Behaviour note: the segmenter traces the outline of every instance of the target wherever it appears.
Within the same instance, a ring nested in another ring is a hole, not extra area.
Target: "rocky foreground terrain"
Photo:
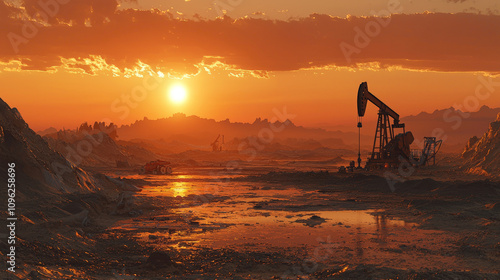
[[[468,142],[462,154],[464,161],[463,166],[467,171],[472,173],[489,175],[494,176],[500,176],[500,114],[498,114],[497,119],[490,124],[486,133],[480,138],[473,136]]]
[[[15,233],[17,238],[16,243],[7,245],[7,239],[0,239],[1,255],[5,260],[10,245],[16,245],[18,250],[22,252],[23,248],[32,247],[34,255],[38,253],[34,244],[46,244],[43,246],[64,247],[79,246],[77,241],[68,238],[78,236],[79,229],[89,225],[94,217],[104,212],[114,212],[118,213],[123,210],[126,199],[126,194],[138,190],[132,184],[100,174],[87,172],[66,159],[63,155],[53,150],[43,138],[30,129],[16,108],[11,108],[0,98],[0,179],[4,184],[11,183],[9,188],[10,208],[7,212],[7,196],[3,195],[1,218],[5,221],[8,217],[17,218]],[[26,263],[26,255],[22,257],[18,256],[16,263],[24,278],[33,266]]]

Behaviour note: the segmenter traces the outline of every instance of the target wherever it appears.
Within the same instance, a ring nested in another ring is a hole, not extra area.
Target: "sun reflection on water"
[[[187,184],[184,182],[174,182],[172,185],[171,189],[173,192],[173,196],[176,197],[186,197],[189,188]]]

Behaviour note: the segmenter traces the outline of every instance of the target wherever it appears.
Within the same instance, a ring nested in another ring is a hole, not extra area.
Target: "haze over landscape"
[[[377,95],[385,97],[402,117],[452,107],[465,111],[476,111],[483,105],[500,104],[499,94],[488,94],[494,88],[483,75],[499,74],[498,61],[499,29],[489,27],[500,25],[497,1],[435,1],[428,5],[420,1],[362,1],[354,8],[342,1],[327,4],[323,1],[313,1],[299,10],[298,1],[238,1],[221,15],[210,1],[172,1],[167,9],[163,1],[71,1],[58,7],[57,13],[49,17],[49,25],[34,25],[33,36],[23,20],[29,16],[36,23],[45,12],[35,1],[25,1],[25,8],[21,9],[21,1],[8,1],[0,4],[2,36],[0,56],[3,98],[20,109],[32,128],[40,130],[53,126],[58,129],[75,127],[84,121],[109,119],[116,124],[129,124],[145,117],[153,119],[166,117],[178,112],[208,118],[251,123],[256,117],[273,118],[273,108],[287,107],[297,125],[320,127],[341,125],[355,127],[355,101],[356,85],[367,80]],[[168,98],[169,87],[180,84],[189,92],[187,102],[174,104]],[[483,85],[479,104],[470,101],[478,86]],[[392,17],[380,23],[370,16],[380,13]],[[149,75],[159,78],[149,80],[140,77]]]
[[[0,179],[5,185],[0,216],[9,231],[0,231],[0,256],[8,263],[1,279],[459,279],[498,279],[500,258],[500,37],[500,1],[488,0],[309,0],[1,0],[0,9]]]

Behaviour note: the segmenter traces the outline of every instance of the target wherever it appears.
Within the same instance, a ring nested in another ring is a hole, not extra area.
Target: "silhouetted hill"
[[[482,106],[477,112],[465,113],[459,110],[452,108],[436,110],[432,113],[422,112],[415,116],[402,117],[402,121],[406,124],[407,129],[413,132],[416,140],[421,140],[426,136],[436,136],[440,139],[444,139],[443,150],[448,151],[461,152],[470,137],[475,136],[482,135],[489,125],[496,117],[500,112],[500,108],[490,108],[487,106]]]
[[[140,143],[139,139],[159,141],[166,143],[176,142],[176,147],[185,146],[186,150],[189,146],[201,149],[210,149],[210,145],[219,135],[224,135],[226,143],[234,144],[232,148],[236,148],[239,142],[252,137],[258,139],[259,143],[267,145],[278,142],[283,145],[296,148],[300,147],[304,149],[326,147],[341,149],[355,148],[357,144],[358,134],[353,132],[329,131],[319,128],[308,128],[294,125],[290,120],[271,122],[267,119],[258,118],[252,123],[230,122],[229,120],[217,121],[196,116],[188,116],[179,113],[170,117],[156,120],[141,119],[130,125],[119,127],[117,131],[120,139],[129,140]],[[178,148],[173,148],[173,152],[180,152]],[[366,142],[372,141],[371,136]]]
[[[56,128],[52,127],[46,129],[41,131],[37,131],[37,135],[38,134],[43,137],[43,136],[55,133],[57,133],[58,130]]]

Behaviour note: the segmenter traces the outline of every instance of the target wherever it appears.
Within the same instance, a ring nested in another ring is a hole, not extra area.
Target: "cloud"
[[[64,22],[76,25],[83,25],[87,22],[93,26],[100,25],[107,21],[107,17],[114,14],[119,4],[117,0],[68,0],[60,1],[54,0],[50,1],[30,0],[24,0],[24,7],[27,13],[27,14],[40,18],[40,14],[47,14],[48,18],[47,22],[50,24],[56,24]]]
[[[257,77],[267,77],[269,71],[287,71],[307,68],[338,67],[356,67],[376,62],[380,67],[400,67],[421,70],[446,71],[476,71],[500,73],[500,51],[500,28],[500,16],[469,14],[396,14],[389,18],[363,17],[339,18],[318,14],[303,18],[284,21],[251,18],[233,19],[226,17],[213,20],[201,19],[178,19],[175,15],[157,10],[144,11],[128,9],[120,11],[118,2],[114,0],[57,1],[68,3],[62,4],[50,15],[34,0],[26,0],[22,10],[0,2],[0,36],[8,40],[0,40],[0,62],[21,61],[21,69],[51,70],[59,66],[80,70],[90,74],[100,70],[124,72],[138,67],[138,62],[148,65],[154,73],[158,70],[181,74],[192,75],[207,67],[207,61],[214,58],[228,69],[246,71]]]

